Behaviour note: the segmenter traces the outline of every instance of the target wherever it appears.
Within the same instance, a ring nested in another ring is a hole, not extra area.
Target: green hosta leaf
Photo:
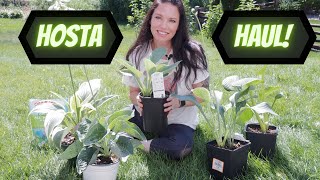
[[[113,129],[113,132],[124,132],[128,134],[133,137],[134,137],[140,140],[146,140],[146,138],[144,134],[137,125],[126,120],[122,120],[117,123]]]
[[[236,114],[238,114],[238,113],[241,109],[242,108],[246,106],[247,104],[247,100],[243,100],[245,101],[237,102],[236,105]]]
[[[76,162],[76,165],[77,171],[80,175],[86,169],[93,156],[97,157],[94,155],[98,153],[98,150],[96,148],[92,147],[83,147],[78,155]]]
[[[87,82],[85,82],[81,84],[79,88],[76,92],[76,95],[81,99],[83,104],[90,102],[97,94],[99,92],[101,85],[101,79],[94,79]]]
[[[195,96],[200,98],[200,99],[204,101],[201,103],[200,104],[205,106],[209,104],[210,100],[210,94],[209,90],[203,87],[198,87],[194,89],[193,88],[192,92]]]
[[[58,110],[56,111],[51,111],[48,113],[47,114],[44,122],[44,126],[45,132],[47,137],[50,137],[53,129],[57,126],[60,125],[64,118],[66,113],[62,110]]]
[[[124,119],[128,117],[133,117],[133,115],[134,111],[132,110],[128,110],[124,109],[124,110],[117,111],[107,117],[106,121],[108,125],[109,124],[112,123],[114,120],[119,118],[120,120],[121,118],[122,117]],[[125,116],[126,117],[123,117],[121,116]]]
[[[236,81],[238,81],[240,78],[237,76],[230,76],[226,78],[222,81],[222,84],[225,89],[225,90],[229,91],[233,91],[237,89],[235,88],[234,88],[232,84]]]
[[[239,121],[243,124],[244,124],[253,117],[254,113],[252,112],[251,108],[247,107],[248,108],[244,107],[246,108],[242,108],[238,114],[237,119]]]
[[[66,160],[69,159],[76,157],[80,152],[83,146],[83,144],[78,140],[75,141],[75,142],[68,146],[68,147],[64,152],[60,154],[59,158]]]
[[[262,103],[256,105],[250,108],[253,109],[256,113],[260,114],[269,113],[275,115],[279,115],[277,114],[276,114],[266,102],[262,102]]]
[[[110,100],[116,97],[120,97],[116,95],[108,95],[106,96],[105,96],[95,101],[93,104],[94,107],[97,108],[99,107]]]
[[[94,121],[90,126],[88,131],[87,134],[83,140],[83,144],[86,146],[96,143],[101,139],[102,139],[106,132],[106,130],[98,121]]]
[[[152,51],[152,56],[151,54],[150,60],[155,64],[162,59],[162,58],[166,53],[166,49],[164,48],[156,48],[156,49]]]
[[[84,120],[80,122],[78,128],[76,132],[80,141],[83,142],[83,141],[85,137],[86,136],[91,124],[91,121],[87,119],[84,119]]]
[[[122,136],[121,135],[115,143],[113,141],[110,148],[113,153],[119,158],[129,156],[127,155],[133,154],[133,146],[129,138]]]

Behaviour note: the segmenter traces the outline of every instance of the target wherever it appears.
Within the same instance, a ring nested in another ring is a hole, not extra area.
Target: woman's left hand
[[[164,112],[169,112],[174,109],[177,108],[181,107],[180,106],[180,100],[174,97],[171,97],[167,98],[167,103],[164,104],[165,110],[164,108]]]

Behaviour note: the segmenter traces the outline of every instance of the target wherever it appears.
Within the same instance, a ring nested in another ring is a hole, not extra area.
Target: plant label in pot
[[[163,73],[161,72],[155,72],[157,73],[153,73],[151,77],[152,77],[152,81],[153,97],[156,98],[161,98],[165,97],[165,91],[164,84]]]

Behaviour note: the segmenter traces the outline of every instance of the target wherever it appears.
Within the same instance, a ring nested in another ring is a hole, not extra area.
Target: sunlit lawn
[[[24,23],[24,20],[16,20],[0,19],[0,137],[0,179],[71,179],[80,178],[72,168],[64,161],[59,160],[54,150],[45,148],[36,149],[31,146],[32,136],[30,123],[27,119],[28,111],[28,100],[32,98],[54,98],[48,91],[53,91],[67,97],[73,92],[67,65],[31,65],[21,45],[17,38]],[[320,157],[320,123],[319,119],[320,113],[320,53],[310,52],[304,65],[268,65],[266,73],[266,83],[270,85],[280,85],[287,98],[277,102],[275,109],[280,116],[273,119],[273,123],[279,126],[280,131],[278,137],[277,152],[273,160],[263,160],[249,154],[247,174],[239,179],[316,179],[320,177],[320,165],[318,161]],[[209,179],[209,174],[206,169],[206,154],[205,143],[211,140],[210,129],[201,117],[201,122],[196,132],[194,148],[192,154],[182,161],[174,161],[157,154],[146,154],[140,151],[130,157],[126,163],[121,163],[118,176],[119,179]],[[136,37],[135,31],[131,28],[120,26],[124,38],[111,65],[91,65],[87,66],[89,78],[101,78],[103,82],[103,93],[117,94],[121,97],[110,104],[105,105],[104,112],[108,112],[119,109],[129,104],[127,88],[121,84],[121,77],[116,70],[120,68],[116,60],[124,57],[128,49]],[[205,39],[204,45],[209,64],[211,89],[223,90],[221,84],[222,79],[230,75],[238,75],[242,77],[256,76],[262,65],[225,65],[209,39]],[[83,66],[73,64],[72,69],[76,84],[85,81]],[[200,35],[193,37],[201,42]],[[244,127],[238,127],[240,133]]]

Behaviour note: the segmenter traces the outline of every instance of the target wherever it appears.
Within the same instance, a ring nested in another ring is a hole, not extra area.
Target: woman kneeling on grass
[[[164,47],[167,51],[167,55],[163,57],[163,61],[172,61],[172,63],[182,60],[176,70],[164,79],[165,86],[165,90],[172,94],[185,95],[191,94],[191,88],[202,87],[208,88],[209,82],[209,74],[207,70],[207,64],[203,49],[197,42],[190,40],[186,22],[186,17],[183,4],[180,0],[155,0],[152,5],[146,16],[137,39],[126,55],[126,59],[135,65],[140,71],[144,71],[143,63],[144,59],[150,57],[153,49]],[[168,113],[168,128],[156,138],[143,142],[144,147],[147,152],[153,151],[162,152],[175,159],[181,159],[187,155],[192,151],[194,130],[198,124],[197,107],[190,101],[181,101],[173,97],[169,97],[164,105],[164,111]],[[142,118],[140,115],[143,108],[139,94],[140,90],[134,78],[123,76],[123,83],[129,86],[130,90],[130,98],[135,107],[136,115],[130,121],[136,124],[142,129]]]

